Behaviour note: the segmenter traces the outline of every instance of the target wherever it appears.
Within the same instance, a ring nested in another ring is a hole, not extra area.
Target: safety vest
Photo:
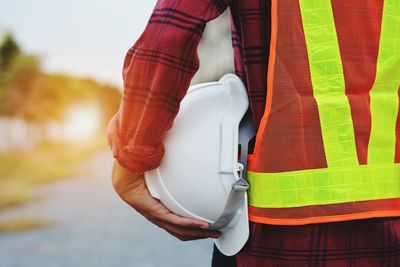
[[[250,183],[249,198],[249,219],[254,222],[281,225],[297,225],[381,217],[400,216],[400,119],[399,115],[400,61],[400,0],[272,0],[272,21],[266,107],[260,123],[253,154],[249,156],[247,177]]]

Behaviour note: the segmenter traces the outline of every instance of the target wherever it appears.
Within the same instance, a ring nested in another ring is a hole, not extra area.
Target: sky
[[[0,0],[0,30],[5,31],[10,31],[18,41],[25,52],[40,55],[45,70],[52,72],[61,72],[83,77],[90,76],[100,81],[122,86],[121,74],[122,64],[126,53],[143,31],[154,7],[156,0]]]

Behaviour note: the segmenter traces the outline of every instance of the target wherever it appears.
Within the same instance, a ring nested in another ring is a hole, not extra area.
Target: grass
[[[33,229],[38,229],[48,227],[52,225],[53,225],[53,223],[47,220],[42,219],[22,218],[18,218],[16,219],[4,222],[0,222],[0,234],[11,233],[27,231],[29,231]]]
[[[66,144],[42,143],[34,151],[17,151],[10,153],[0,153],[0,212],[15,207],[25,204],[30,201],[34,200],[33,195],[33,189],[37,186],[70,178],[76,177],[90,170],[86,164],[91,157],[106,148],[105,137],[100,136],[88,143],[82,144]],[[39,218],[17,218],[7,221],[0,221],[0,234],[18,232],[47,227],[52,225],[53,223],[45,219]]]
[[[64,144],[44,143],[38,146],[35,150],[27,152],[21,151],[0,154],[0,211],[9,208],[21,205],[33,199],[32,195],[32,191],[36,186],[69,178],[78,176],[89,170],[85,164],[90,158],[100,151],[106,148],[105,137],[99,137],[91,142],[83,144]]]

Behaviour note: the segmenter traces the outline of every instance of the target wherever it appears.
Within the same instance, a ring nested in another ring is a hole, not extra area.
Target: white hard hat
[[[247,193],[248,185],[243,177],[247,159],[247,143],[255,132],[249,128],[243,131],[240,161],[238,157],[239,137],[239,126],[249,106],[246,90],[241,80],[233,74],[226,74],[219,82],[205,83],[190,87],[187,94],[181,102],[180,110],[174,121],[173,127],[168,131],[164,138],[165,152],[162,162],[158,168],[145,173],[146,184],[152,196],[158,199],[169,209],[180,216],[202,220],[211,224],[210,228],[221,231],[222,235],[214,241],[219,250],[224,254],[230,256],[239,252],[246,242],[249,234],[247,203]]]

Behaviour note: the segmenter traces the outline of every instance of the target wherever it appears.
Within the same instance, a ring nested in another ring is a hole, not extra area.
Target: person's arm
[[[149,220],[167,231],[182,240],[188,240],[218,236],[218,232],[207,230],[208,224],[203,222],[178,216],[172,213],[158,201],[151,197],[145,185],[142,173],[158,167],[164,154],[162,139],[167,130],[172,127],[173,121],[179,110],[180,103],[186,93],[192,79],[199,66],[197,54],[197,48],[207,22],[217,17],[227,8],[227,0],[159,0],[144,32],[139,39],[126,55],[123,72],[124,84],[123,98],[119,110],[110,122],[107,133],[109,144],[112,150],[115,161],[113,173],[113,184],[118,194],[125,201]]]

